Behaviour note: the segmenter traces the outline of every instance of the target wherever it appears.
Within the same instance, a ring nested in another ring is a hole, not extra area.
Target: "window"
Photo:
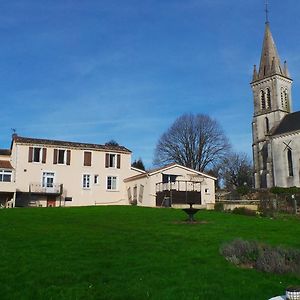
[[[107,190],[117,190],[117,177],[115,176],[108,176],[107,179]]]
[[[105,163],[105,167],[108,168],[120,168],[121,157],[120,154],[116,154],[106,153]]]
[[[143,201],[144,187],[144,185],[140,184],[139,192],[139,196],[138,199],[141,204]]]
[[[282,87],[281,89],[281,105],[283,109],[284,107],[284,92]]]
[[[71,152],[70,150],[60,149],[54,149],[53,163],[55,164],[59,164],[70,165],[71,156]]]
[[[137,188],[136,184],[133,188],[133,200],[136,204],[137,200]]]
[[[292,153],[291,149],[288,149],[287,154],[288,164],[288,168],[289,176],[293,176],[293,166],[292,157]]]
[[[268,87],[266,91],[267,101],[267,108],[270,109],[271,109],[271,93],[269,88]]]
[[[0,170],[0,182],[11,182],[12,175],[12,171],[6,170]]]
[[[92,152],[86,151],[84,153],[84,166],[91,166]]]
[[[209,189],[207,188],[205,188],[205,194],[209,194]]]
[[[43,188],[52,188],[54,185],[54,178],[55,174],[52,172],[43,172],[42,185]]]
[[[33,149],[33,162],[40,162],[41,160],[41,148],[35,147]]]
[[[99,175],[94,175],[94,184],[97,184],[95,185],[99,184]]]
[[[131,189],[132,188],[128,187],[127,192],[129,203],[133,202],[132,201],[132,198]]]
[[[58,164],[65,164],[65,157],[66,151],[64,150],[59,149],[58,152]]]
[[[269,120],[266,116],[265,120],[266,128],[266,133],[269,133]]]
[[[264,91],[261,91],[260,95],[261,101],[261,109],[264,109],[262,110],[266,109],[266,104],[265,95]]]
[[[71,202],[72,201],[72,197],[65,197],[65,201],[67,202]]]
[[[28,162],[46,163],[46,156],[47,150],[46,148],[36,147],[29,147]]]
[[[289,110],[289,100],[288,89],[286,88],[281,88],[281,105],[283,109]]]
[[[84,174],[83,177],[83,188],[85,189],[89,189],[90,187],[90,175],[88,174]]]

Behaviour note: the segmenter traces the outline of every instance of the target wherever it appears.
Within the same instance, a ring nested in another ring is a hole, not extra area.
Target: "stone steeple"
[[[272,134],[282,121],[292,110],[291,88],[292,80],[289,74],[286,62],[282,64],[271,32],[269,23],[267,19],[264,36],[261,56],[259,68],[254,66],[253,75],[251,85],[253,93],[254,107],[254,112],[252,124],[253,147],[254,170],[255,188],[269,188],[274,186],[274,180],[271,138],[272,140]]]
[[[261,57],[260,64],[258,72],[254,69],[253,81],[260,80],[276,74],[289,78],[289,73],[286,64],[285,64],[284,68],[281,64],[280,59],[270,28],[269,22],[266,22],[263,44]]]

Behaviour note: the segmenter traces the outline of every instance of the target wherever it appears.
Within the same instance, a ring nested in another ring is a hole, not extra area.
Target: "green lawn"
[[[200,211],[196,218],[207,222],[203,224],[183,224],[186,217],[182,210],[166,209],[156,209],[133,207],[86,207],[84,208],[44,208],[0,210],[0,299],[167,299],[247,299],[263,300],[282,293],[288,285],[300,283],[300,278],[292,275],[274,275],[247,269],[240,269],[229,263],[219,254],[219,248],[222,243],[238,238],[261,241],[273,245],[284,245],[290,247],[300,248],[300,219],[295,217],[283,218],[279,220],[235,215],[210,211]]]

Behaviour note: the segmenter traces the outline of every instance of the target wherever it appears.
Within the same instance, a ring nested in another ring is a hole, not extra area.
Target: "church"
[[[254,175],[255,188],[258,189],[275,187],[291,187],[295,186],[300,187],[300,111],[296,112],[292,112],[292,99],[291,92],[292,80],[288,70],[286,61],[282,64],[270,29],[270,25],[267,18],[265,26],[265,31],[259,69],[254,64],[253,78],[251,84],[254,102],[254,111],[252,124]]]

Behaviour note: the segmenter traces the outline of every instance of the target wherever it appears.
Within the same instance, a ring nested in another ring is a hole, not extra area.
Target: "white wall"
[[[14,144],[12,151],[12,163],[16,170],[16,186],[18,191],[28,192],[30,183],[42,183],[42,178],[43,172],[54,172],[55,176],[54,183],[59,184],[63,184],[63,199],[66,197],[72,197],[72,201],[64,203],[67,206],[79,206],[101,204],[128,204],[127,196],[125,186],[122,181],[128,177],[135,175],[137,172],[131,169],[131,154],[118,152],[121,156],[121,168],[105,168],[105,152],[100,150],[91,149],[67,148],[47,145],[47,158],[45,163],[28,162],[28,156],[29,146],[33,146],[42,147],[42,145]],[[71,161],[70,165],[65,165],[53,164],[53,157],[55,149],[71,149]],[[107,190],[107,176],[117,176],[117,190],[113,191]],[[92,151],[92,166],[83,166],[83,156],[84,151]],[[90,188],[84,189],[82,185],[83,178],[83,174],[91,174]],[[99,183],[94,185],[94,175],[99,175]],[[110,153],[118,153],[116,152],[108,152]],[[57,200],[57,205],[60,203]]]

